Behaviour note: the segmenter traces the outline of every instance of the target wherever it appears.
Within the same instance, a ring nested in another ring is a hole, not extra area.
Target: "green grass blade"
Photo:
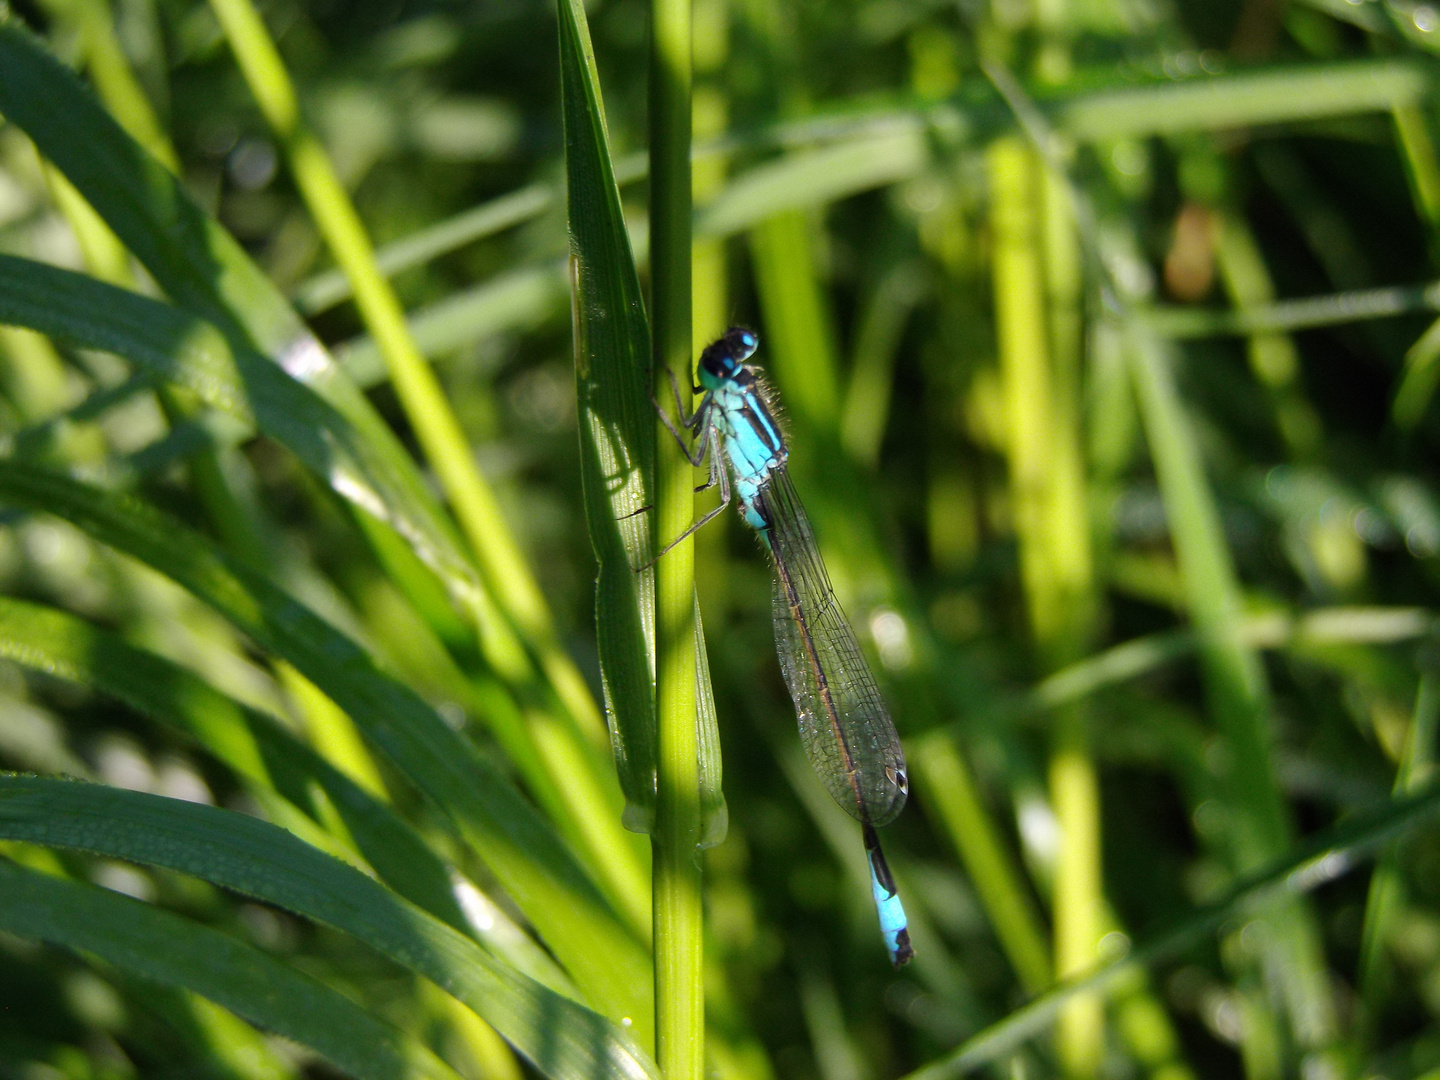
[[[1316,64],[1301,64],[1264,70],[1243,71],[1193,80],[1082,94],[1052,107],[1057,124],[1081,140],[1173,134],[1199,130],[1232,129],[1263,124],[1290,123],[1370,112],[1387,112],[1395,106],[1420,101],[1430,89],[1430,70],[1416,59],[1399,57]]]
[[[582,11],[561,11],[561,49],[574,316],[577,393],[581,422],[582,479],[588,528],[599,567],[596,585],[597,634],[613,747],[627,798],[627,825],[648,832],[653,821],[655,784],[654,679],[654,571],[634,572],[654,558],[653,511],[636,512],[653,504],[656,428],[648,374],[649,327],[615,180],[598,81]],[[695,608],[702,842],[708,847],[723,840],[728,815],[722,791],[718,730],[699,614]]]
[[[1424,637],[1435,631],[1435,615],[1423,608],[1336,607],[1314,609],[1299,616],[1277,613],[1243,618],[1238,629],[1241,642],[1251,648],[1273,648],[1340,643],[1395,643]],[[1005,720],[1017,719],[1069,704],[1109,687],[1138,678],[1162,666],[1194,653],[1201,643],[1193,630],[1179,630],[1133,639],[1079,661],[1051,675],[1011,705],[1000,710]]]
[[[453,353],[478,340],[508,332],[523,332],[541,326],[566,308],[569,297],[569,278],[563,259],[514,269],[411,312],[406,321],[419,348],[429,357]],[[388,376],[380,350],[369,335],[352,339],[334,348],[336,361],[356,384],[366,388],[384,382]]]
[[[719,238],[738,233],[777,213],[820,206],[860,192],[886,186],[919,173],[932,159],[922,126],[915,122],[901,130],[877,136],[863,135],[838,142],[832,146],[789,154],[738,175],[713,201],[696,214],[695,234],[707,238]]]
[[[13,462],[0,462],[0,501],[54,514],[79,526],[94,539],[140,559],[202,598],[263,647],[289,662],[331,698],[410,780],[448,814],[586,993],[614,1018],[629,1017],[642,1032],[649,1019],[649,962],[643,947],[626,931],[549,825],[479,753],[407,687],[382,674],[354,643],[250,569],[231,560],[177,522],[131,500],[115,497],[54,473]]]
[[[1402,851],[1393,845],[1381,854],[1370,883],[1361,931],[1357,981],[1358,996],[1356,1021],[1352,1034],[1356,1061],[1363,1061],[1375,1033],[1386,993],[1387,941],[1395,932],[1395,920],[1405,904],[1405,884],[1401,865]],[[1397,798],[1414,792],[1434,773],[1437,732],[1440,727],[1440,685],[1434,672],[1428,671],[1422,674],[1403,756],[1396,774],[1393,792]]]
[[[1440,321],[1436,321],[1414,342],[1406,354],[1403,372],[1391,406],[1391,415],[1397,427],[1406,432],[1414,431],[1429,407],[1440,379]]]
[[[55,164],[177,303],[216,323],[227,335],[242,334],[268,355],[281,357],[314,340],[295,313],[228,233],[196,206],[175,177],[131,139],[68,70],[63,67],[14,20],[0,24],[0,112],[29,135],[47,159]]]
[[[574,780],[575,791],[594,791],[575,816],[603,833],[611,817],[605,771],[600,767],[601,719],[584,679],[560,645],[545,597],[488,481],[479,471],[465,433],[436,376],[409,333],[401,303],[393,286],[377,267],[370,237],[326,150],[305,117],[292,79],[256,7],[247,0],[210,0],[252,95],[284,152],[301,198],[325,241],[354,287],[357,310],[383,355],[403,414],[507,620],[531,648],[560,706],[552,736],[558,757],[567,757],[591,775]],[[641,908],[646,875],[639,849],[617,828],[597,842],[595,865],[623,902]]]
[[[613,751],[626,801],[626,826],[647,833],[653,827],[655,794],[654,571],[635,571],[653,558],[652,513],[656,456],[655,427],[648,392],[649,327],[615,183],[598,80],[583,11],[562,5],[559,22],[562,110],[565,132],[567,191],[573,292],[577,401],[580,418],[582,482],[588,528],[598,564],[596,587],[597,641]]]
[[[682,449],[658,431],[660,439],[654,520],[662,538],[677,537],[656,567],[657,784],[656,827],[653,834],[657,1059],[669,1080],[700,1080],[705,1074],[704,946],[701,871],[696,849],[702,841],[697,692],[698,663],[693,534],[688,532],[694,517],[693,467]],[[692,122],[692,40],[690,0],[650,0],[648,145],[650,166],[651,385],[659,385],[663,374],[682,386],[693,377],[691,128]]]
[[[1172,357],[1159,340],[1136,329],[1131,335],[1130,366],[1185,587],[1189,613],[1197,633],[1209,706],[1229,745],[1225,781],[1232,794],[1235,818],[1225,836],[1233,868],[1242,873],[1278,857],[1289,845],[1291,826],[1275,781],[1269,726],[1268,686],[1257,655],[1240,640],[1240,591],[1216,507],[1205,477],[1201,456],[1171,374]],[[1274,933],[1269,969],[1278,979],[1297,1038],[1306,1046],[1325,1047],[1336,1036],[1333,1006],[1324,985],[1321,943],[1308,911],[1297,902],[1276,909],[1270,918]]]
[[[405,1080],[418,1076],[444,1080],[458,1080],[458,1075],[421,1045],[365,1012],[344,996],[304,974],[231,937],[102,888],[65,881],[0,860],[0,928],[14,935],[93,953],[127,973],[167,985],[188,988],[257,1025],[312,1048],[347,1073],[362,1080]]]
[[[1294,331],[1397,316],[1415,312],[1433,312],[1440,308],[1440,286],[1431,282],[1420,285],[1406,285],[1357,290],[1261,304],[1250,304],[1230,310],[1206,310],[1178,305],[1152,307],[1144,316],[1156,332],[1164,337],[1179,339]]]
[[[987,813],[969,768],[949,737],[933,732],[906,744],[907,760],[912,761],[918,789],[926,796],[925,806],[956,847],[980,898],[1000,945],[1025,992],[1039,994],[1054,981],[1049,944],[1042,919],[1018,865],[1000,841]]]
[[[450,927],[421,911],[354,869],[315,850],[276,827],[250,817],[212,807],[96,785],[40,778],[0,776],[0,835],[52,847],[79,850],[189,874],[352,935],[398,963],[442,986],[482,1016],[549,1077],[655,1077],[654,1069],[627,1033],[592,1011],[517,972]]]

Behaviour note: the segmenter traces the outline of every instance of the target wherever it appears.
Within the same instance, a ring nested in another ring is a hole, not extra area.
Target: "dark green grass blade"
[[[0,929],[14,935],[92,953],[131,975],[192,990],[257,1025],[308,1046],[347,1073],[363,1080],[408,1080],[413,1077],[457,1080],[458,1075],[423,1047],[316,980],[226,935],[103,888],[62,880],[0,860]],[[27,811],[6,805],[4,813]]]
[[[598,1014],[513,970],[469,939],[400,898],[355,869],[312,848],[281,829],[248,816],[201,805],[97,785],[32,777],[0,776],[0,836],[44,845],[87,852],[183,872],[348,933],[405,967],[437,983],[480,1014],[547,1075],[566,1078],[653,1077],[655,1072],[630,1035]]]
[[[115,352],[150,372],[196,393],[206,404],[240,421],[249,430],[260,430],[288,448],[339,495],[390,524],[432,565],[452,563],[457,557],[434,538],[448,536],[448,526],[428,503],[412,499],[410,469],[396,467],[396,458],[306,384],[291,377],[251,347],[233,345],[213,325],[189,311],[105,283],[86,276],[30,260],[0,255],[0,322],[27,327],[69,344]]]
[[[577,400],[580,418],[582,477],[588,528],[598,564],[596,587],[597,637],[607,713],[616,761],[627,802],[627,826],[647,833],[653,824],[656,768],[654,676],[654,571],[634,571],[653,557],[652,514],[641,509],[652,505],[655,468],[655,428],[648,396],[649,327],[615,185],[593,56],[583,12],[561,3],[559,20],[562,94],[573,295]]]
[[[654,620],[654,572],[633,570],[650,562],[656,550],[650,511],[638,512],[653,503],[656,460],[654,409],[649,390],[650,331],[614,176],[599,85],[583,6],[566,2],[560,5],[560,46],[574,318],[576,378],[581,431],[582,475],[588,528],[599,567],[596,586],[597,635],[612,742],[627,802],[627,826],[648,832],[653,819],[655,780]],[[708,845],[724,836],[726,809],[720,789],[719,740],[703,647],[696,654],[700,720],[702,835]]]

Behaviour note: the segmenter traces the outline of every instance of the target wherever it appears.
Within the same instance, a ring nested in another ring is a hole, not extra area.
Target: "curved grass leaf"
[[[367,738],[449,816],[592,1001],[615,1019],[628,1018],[643,1034],[651,1018],[649,964],[645,949],[625,930],[567,848],[533,807],[461,737],[410,689],[383,674],[356,644],[255,572],[227,557],[185,526],[132,499],[111,495],[57,474],[18,462],[0,462],[0,501],[60,516],[99,541],[141,560],[196,594],[266,649],[288,661],[348,714]]]
[[[1268,679],[1256,651],[1246,646],[1239,636],[1241,594],[1233,557],[1221,528],[1219,510],[1205,474],[1203,456],[1172,373],[1173,355],[1153,336],[1133,328],[1130,369],[1185,590],[1187,610],[1197,635],[1207,705],[1226,741],[1229,759],[1224,779],[1236,815],[1224,838],[1233,869],[1243,873],[1283,856],[1293,838],[1293,824],[1276,782],[1268,717],[1270,706]],[[1273,911],[1265,948],[1267,973],[1283,995],[1297,1039],[1320,1042],[1333,1036],[1333,1003],[1324,991],[1319,933],[1311,911],[1297,902]]]
[[[202,401],[285,445],[336,492],[371,515],[392,524],[430,565],[453,563],[458,557],[449,527],[433,506],[411,499],[409,469],[397,470],[395,458],[307,385],[292,378],[251,347],[233,345],[213,325],[189,311],[108,284],[97,279],[30,260],[0,255],[0,322],[27,327],[73,345],[110,351],[165,379],[194,391]]]
[[[1209,77],[1073,95],[1061,102],[1042,105],[1063,129],[1081,140],[1173,134],[1206,129],[1236,129],[1255,125],[1289,123],[1370,112],[1381,112],[1422,99],[1432,78],[1424,65],[1413,58],[1386,57],[1351,61],[1296,65],[1229,73]]]
[[[387,482],[373,492],[350,486],[351,475],[320,473],[340,494],[396,528],[467,604],[475,605],[479,574],[396,437],[280,294],[228,233],[196,206],[177,179],[130,138],[74,77],[16,22],[0,21],[0,113],[30,136],[45,157],[62,171],[177,305],[211,324],[229,344],[238,371],[249,379],[261,378],[240,360],[257,352],[309,387],[347,422],[359,438],[370,481],[384,475]],[[245,389],[273,392],[273,384],[265,381]],[[72,296],[68,289],[53,299],[58,303]],[[201,348],[213,351],[213,341],[200,341]]]
[[[1025,693],[982,708],[997,722],[1017,722],[1074,703],[1108,688],[1128,682],[1195,653],[1202,643],[1194,630],[1189,628],[1136,637],[1084,658],[1046,677]],[[1310,647],[1331,644],[1385,644],[1422,638],[1435,631],[1436,614],[1425,608],[1339,606],[1313,609],[1298,615],[1279,612],[1241,618],[1236,631],[1243,645],[1254,648]],[[964,724],[956,721],[934,730],[954,734],[962,732]]]
[[[569,281],[563,258],[513,269],[412,312],[407,318],[407,325],[419,348],[430,357],[458,351],[476,340],[507,332],[522,333],[543,325],[565,309],[569,291]],[[369,388],[390,378],[377,343],[367,334],[335,347],[335,360],[358,385]]]
[[[42,845],[82,851],[183,872],[352,935],[398,963],[441,986],[489,1022],[546,1075],[559,1078],[637,1078],[657,1076],[652,1065],[629,1034],[591,1010],[515,971],[467,938],[349,866],[314,849],[279,828],[253,818],[212,807],[86,783],[30,777],[0,776],[0,836]]]
[[[584,853],[597,878],[637,927],[647,922],[642,856],[620,830],[607,788],[608,763],[591,748],[584,731],[588,717],[599,715],[583,678],[555,643],[534,585],[512,587],[498,570],[485,579],[394,434],[229,234],[194,205],[176,179],[133,142],[75,79],[18,26],[0,23],[0,111],[26,131],[81,192],[183,310],[197,315],[220,332],[197,330],[172,316],[164,330],[171,336],[198,333],[204,340],[195,352],[230,371],[258,415],[264,401],[265,423],[285,428],[285,438],[332,489],[370,515],[391,525],[437,573],[479,632],[486,658],[526,692],[563,702],[562,723],[573,717],[580,731],[557,730],[540,755],[550,776],[530,776],[532,783],[569,794],[564,814],[556,819]],[[518,565],[514,545],[497,516],[481,511],[482,533],[498,543],[486,560],[490,568]],[[52,305],[103,294],[53,276],[36,286],[61,281]],[[315,392],[315,399],[301,402],[263,357]],[[62,311],[73,332],[104,333],[108,326],[83,325],[74,303]],[[541,676],[517,633],[517,625],[537,654]],[[157,448],[161,456],[196,445],[189,441]],[[232,356],[215,355],[219,337],[228,343]],[[589,775],[575,777],[577,760]],[[140,308],[129,302],[127,318]],[[110,292],[105,303],[122,300]]]
[[[389,278],[408,268],[423,264],[459,248],[539,216],[557,200],[551,184],[539,183],[522,188],[471,208],[453,217],[416,231],[376,251],[376,266]],[[323,272],[304,282],[294,292],[294,302],[303,313],[314,314],[353,296],[353,287],[341,269],[335,268]]]
[[[724,237],[743,231],[780,212],[813,207],[913,177],[929,165],[933,157],[920,124],[914,123],[900,130],[876,136],[867,134],[825,147],[789,154],[741,174],[695,216],[696,235],[707,237]]]
[[[464,932],[469,928],[453,893],[446,868],[406,822],[266,714],[232,700],[184,668],[61,611],[0,596],[0,655],[52,676],[83,684],[117,698],[160,723],[177,725],[254,786],[279,793],[315,821],[323,823],[323,812],[315,797],[321,791],[335,809],[360,852],[386,883],[417,905]]]
[[[105,889],[62,880],[0,860],[0,929],[14,935],[93,953],[131,975],[195,991],[258,1026],[308,1046],[346,1072],[362,1080],[407,1080],[414,1077],[459,1080],[457,1074],[422,1046],[316,980],[227,935]]]
[[[919,175],[936,157],[926,142],[927,122],[951,148],[973,151],[989,139],[1013,129],[1013,119],[988,84],[977,83],[960,91],[964,121],[951,103],[922,110],[911,107],[848,107],[748,133],[729,135],[719,146],[730,151],[784,144],[788,152],[738,172],[714,200],[695,211],[695,236],[712,238],[741,232],[782,210],[821,206]],[[1307,120],[1323,113],[1319,103],[1339,114],[1382,111],[1414,100],[1426,83],[1422,67],[1407,59],[1388,58],[1335,64],[1315,64],[1268,71],[1245,71],[1125,89],[1085,92],[1036,102],[1059,128],[1087,141],[1235,127],[1237,110],[1258,122],[1276,124]],[[428,353],[456,349],[484,336],[533,324],[554,312],[556,267],[539,266],[499,274],[471,292],[422,309],[409,322]],[[344,368],[360,385],[370,385],[387,377],[373,341],[362,336],[344,348]],[[455,234],[464,238],[466,213],[453,220]],[[431,249],[426,230],[415,235],[415,247]],[[453,225],[445,221],[433,231],[447,234]],[[701,147],[697,157],[715,152],[716,147]],[[635,175],[644,176],[643,160]]]

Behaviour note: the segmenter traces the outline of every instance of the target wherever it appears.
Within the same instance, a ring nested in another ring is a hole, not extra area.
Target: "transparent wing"
[[[776,568],[773,610],[777,647],[784,676],[796,707],[802,741],[810,761],[832,796],[854,817],[877,827],[887,824],[902,811],[909,787],[899,738],[853,631],[833,592],[805,512],[795,492],[786,468],[775,468],[756,500],[770,526],[766,533]]]

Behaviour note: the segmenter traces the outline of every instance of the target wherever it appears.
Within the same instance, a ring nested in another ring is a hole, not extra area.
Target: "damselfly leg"
[[[677,411],[682,427],[687,431],[698,431],[697,435],[688,441],[651,393],[651,400],[660,418],[674,438],[690,464],[697,469],[709,459],[709,470],[707,482],[693,489],[696,494],[719,484],[721,496],[720,504],[702,516],[666,545],[650,560],[635,570],[641,572],[649,568],[682,541],[692,535],[726,509],[730,503],[732,494],[729,477],[720,460],[715,446],[716,430],[706,422],[709,412],[708,401],[703,403],[688,415],[682,401],[674,373],[667,368],[666,373],[671,382]],[[629,517],[649,509],[648,505],[630,513]],[[691,392],[700,392],[702,387],[693,387]]]

